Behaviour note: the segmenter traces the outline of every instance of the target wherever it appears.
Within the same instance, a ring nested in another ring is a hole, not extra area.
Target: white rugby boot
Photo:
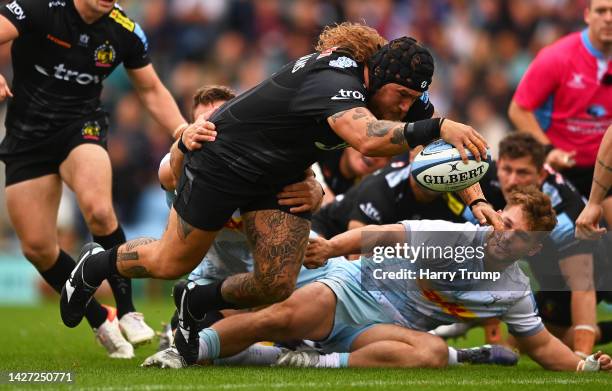
[[[119,327],[128,341],[134,346],[152,342],[155,335],[154,330],[145,323],[143,314],[138,312],[129,312],[122,316],[119,321]]]

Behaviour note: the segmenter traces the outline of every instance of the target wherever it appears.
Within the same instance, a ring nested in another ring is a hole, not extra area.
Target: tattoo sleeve
[[[222,286],[222,293],[226,300],[244,307],[248,307],[271,303],[279,301],[290,295],[293,290],[303,259],[307,243],[310,226],[309,221],[278,210],[263,210],[248,213],[243,216],[245,232],[252,248],[255,265],[253,273],[246,273],[229,277]]]
[[[606,170],[612,172],[612,167],[607,165],[600,159],[599,160],[598,158],[597,163],[601,166]]]
[[[151,277],[151,275],[144,265],[139,264],[140,260],[138,252],[138,247],[143,246],[156,241],[154,238],[139,238],[131,240],[120,246],[117,255],[117,268],[123,276],[131,278],[142,278]]]

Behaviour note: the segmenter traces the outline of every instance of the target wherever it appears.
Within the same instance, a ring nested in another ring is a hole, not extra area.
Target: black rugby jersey
[[[312,225],[314,231],[328,238],[347,231],[349,222],[355,220],[367,225],[372,224],[376,225],[391,224],[403,220],[417,220],[421,219],[444,220],[456,222],[465,221],[457,209],[448,205],[452,203],[459,203],[453,194],[443,194],[430,202],[420,202],[416,200],[414,192],[410,184],[410,164],[395,162],[389,167],[382,169],[367,177],[357,185],[349,190],[346,194],[336,197],[335,201],[325,206],[313,216]]]
[[[325,152],[344,148],[348,145],[328,126],[327,118],[341,111],[366,106],[367,97],[363,74],[363,65],[358,63],[348,54],[335,50],[309,54],[285,66],[275,74],[257,86],[226,103],[217,110],[209,120],[216,125],[218,134],[215,143],[205,143],[202,149],[190,154],[189,169],[193,171],[205,170],[207,159],[214,159],[220,161],[237,175],[250,182],[275,184],[296,181],[311,164],[324,156]]]
[[[13,41],[12,56],[14,77],[11,88],[15,98],[10,99],[6,121],[7,139],[37,141],[47,138],[72,122],[100,110],[100,96],[104,79],[122,62],[126,68],[134,69],[144,67],[150,63],[147,48],[148,44],[144,33],[138,24],[128,18],[117,4],[112,11],[91,24],[86,24],[81,18],[74,6],[73,0],[14,0],[1,7],[0,12],[19,30],[19,37]],[[3,149],[11,149],[11,140],[4,140]]]

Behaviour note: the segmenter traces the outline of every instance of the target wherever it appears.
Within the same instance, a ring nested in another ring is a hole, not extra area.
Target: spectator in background
[[[606,129],[612,122],[612,0],[591,0],[589,5],[584,11],[584,19],[589,27],[580,32],[572,33],[550,46],[544,48],[530,66],[517,89],[509,108],[508,113],[515,127],[520,131],[530,133],[547,148],[546,162],[554,168],[560,171],[576,186],[583,196],[589,196],[597,150]]]

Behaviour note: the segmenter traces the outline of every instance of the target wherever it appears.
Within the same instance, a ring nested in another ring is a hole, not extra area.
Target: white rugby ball
[[[474,157],[469,150],[466,150],[468,157],[468,163],[463,163],[459,151],[453,146],[440,139],[429,144],[416,156],[411,164],[411,174],[420,185],[433,191],[442,192],[450,192],[462,190],[474,184],[484,177],[490,165],[490,151],[487,149],[487,158],[478,162]]]

